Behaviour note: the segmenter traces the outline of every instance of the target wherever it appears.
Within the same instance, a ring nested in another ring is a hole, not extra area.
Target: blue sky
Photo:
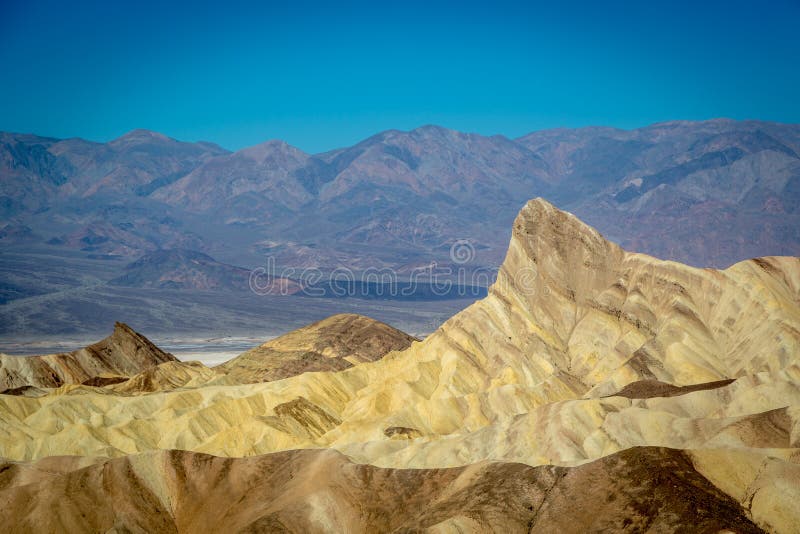
[[[213,141],[233,150],[277,137],[311,153],[348,145],[384,129],[408,129],[431,123],[461,130],[514,137],[540,128],[608,125],[629,128],[665,120],[725,117],[800,123],[800,2],[512,2],[243,2],[238,1],[175,3],[165,7],[149,1],[65,2],[0,0],[0,130],[106,141],[135,128],[149,128],[180,139]]]

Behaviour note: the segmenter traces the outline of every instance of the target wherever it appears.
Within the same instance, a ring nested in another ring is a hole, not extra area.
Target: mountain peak
[[[125,323],[117,321],[112,334],[106,338],[84,349],[96,355],[103,360],[111,359],[110,363],[115,367],[126,368],[133,365],[137,371],[141,368],[147,368],[168,361],[174,361],[176,358],[160,349],[144,336],[138,333]]]
[[[307,156],[303,151],[279,139],[273,139],[239,150],[236,154],[244,156],[257,161],[262,162],[271,155],[279,154],[296,158]]]
[[[586,239],[601,243],[610,243],[594,228],[584,222],[570,212],[559,209],[542,197],[537,197],[528,201],[518,214],[513,229],[514,235],[521,235],[541,241],[547,241],[550,245],[562,248],[562,244],[579,239],[585,244]]]
[[[432,124],[428,124],[415,128],[408,133],[427,136],[448,136],[460,133],[459,132],[437,125]]]
[[[280,336],[248,351],[220,366],[228,373],[228,377],[240,383],[246,383],[277,380],[310,371],[343,370],[357,363],[374,362],[390,352],[407,348],[414,342],[415,338],[387,324],[362,315],[344,313],[335,315]]]
[[[165,362],[177,360],[174,356],[161,350],[148,339],[122,322],[116,322],[113,333],[102,340],[83,348],[67,353],[19,357],[0,354],[0,391],[28,386],[39,387],[59,387],[65,384],[80,384],[101,376],[128,377]]]
[[[170,142],[175,140],[161,133],[145,129],[134,129],[111,141],[110,143],[122,143],[162,141]]]
[[[501,268],[501,274],[519,290],[519,281],[534,283],[535,287],[526,287],[521,290],[546,291],[579,298],[583,295],[592,295],[596,287],[608,287],[615,275],[614,266],[621,260],[625,253],[621,247],[608,241],[596,230],[568,212],[560,210],[542,198],[536,198],[527,202],[514,221],[511,240],[506,258]]]

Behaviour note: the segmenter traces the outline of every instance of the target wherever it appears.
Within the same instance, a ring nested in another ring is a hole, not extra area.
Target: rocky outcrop
[[[356,314],[337,314],[269,341],[221,365],[219,369],[226,373],[228,382],[249,383],[277,380],[307,372],[330,371],[339,371],[360,363],[375,361],[392,351],[403,350],[411,345],[415,338],[382,322]]]
[[[146,338],[133,330],[126,324],[117,322],[113,333],[108,337],[96,343],[72,352],[37,356],[18,357],[0,354],[0,392],[27,386],[53,388],[68,384],[101,385],[116,381],[113,377],[128,377],[165,362],[176,361],[175,357],[161,350]]]

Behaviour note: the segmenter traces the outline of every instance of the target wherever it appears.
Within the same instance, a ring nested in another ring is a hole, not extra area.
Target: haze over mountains
[[[247,291],[245,271],[263,265],[267,256],[279,267],[335,269],[393,268],[403,277],[435,261],[439,267],[454,267],[449,248],[462,239],[475,250],[467,269],[496,268],[502,259],[513,218],[526,199],[539,195],[574,213],[626,248],[699,266],[723,267],[750,257],[773,254],[800,255],[800,126],[765,122],[720,120],[700,122],[670,122],[630,131],[599,127],[538,131],[517,139],[462,133],[430,125],[407,132],[388,130],[349,147],[313,156],[277,140],[231,153],[211,143],[183,143],[154,132],[136,130],[105,144],[76,139],[60,140],[25,134],[0,133],[0,244],[0,288],[4,302],[20,300],[22,313],[30,317],[49,312],[23,304],[25,299],[79,288],[116,286],[208,290],[237,288]],[[3,321],[2,330],[20,330],[14,321]],[[66,303],[48,300],[64,314]]]

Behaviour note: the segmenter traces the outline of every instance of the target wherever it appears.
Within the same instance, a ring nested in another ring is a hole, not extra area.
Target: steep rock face
[[[800,261],[796,258],[767,258],[745,261],[723,271],[693,268],[624,251],[572,216],[539,199],[529,202],[517,218],[507,256],[489,296],[448,321],[419,347],[419,354],[435,354],[443,361],[453,358],[463,377],[472,376],[469,384],[439,383],[457,395],[491,388],[493,380],[578,394],[608,395],[637,380],[655,379],[681,386],[783,369],[795,362],[800,346],[798,299],[800,284]]]
[[[552,402],[611,395],[630,383],[650,378],[681,386],[766,373],[785,373],[775,380],[796,380],[796,364],[800,346],[798,291],[800,284],[800,261],[796,258],[768,258],[743,262],[723,271],[693,268],[625,252],[571,215],[561,212],[542,200],[530,201],[517,218],[507,257],[489,296],[449,320],[435,333],[403,353],[386,357],[379,366],[365,368],[367,384],[347,407],[342,418],[364,433],[366,426],[384,424],[387,418],[395,425],[413,427],[435,435],[480,428],[487,424]],[[440,418],[433,415],[444,411],[449,415]]]
[[[94,344],[73,352],[38,356],[17,357],[0,354],[0,391],[27,386],[52,388],[67,384],[81,384],[101,375],[130,376],[161,363],[176,360],[172,355],[163,351],[125,324],[117,322],[113,333],[108,337]]]
[[[376,361],[389,352],[407,348],[416,339],[386,324],[364,316],[353,314],[338,314],[274,339],[244,353],[218,368],[226,373],[226,382],[247,383],[277,380],[311,371],[336,371],[346,369],[354,364]]]
[[[45,531],[104,532],[111,529],[156,532],[282,531],[289,532],[393,532],[397,531],[464,532],[553,532],[670,531],[690,524],[698,531],[762,532],[745,515],[741,507],[696,471],[688,454],[668,449],[648,448],[631,450],[574,468],[531,467],[520,464],[489,463],[461,468],[425,470],[394,470],[354,464],[333,451],[292,451],[251,458],[228,459],[181,451],[166,451],[105,461],[85,467],[71,458],[52,458],[30,466],[0,462],[0,517],[9,532]]]

